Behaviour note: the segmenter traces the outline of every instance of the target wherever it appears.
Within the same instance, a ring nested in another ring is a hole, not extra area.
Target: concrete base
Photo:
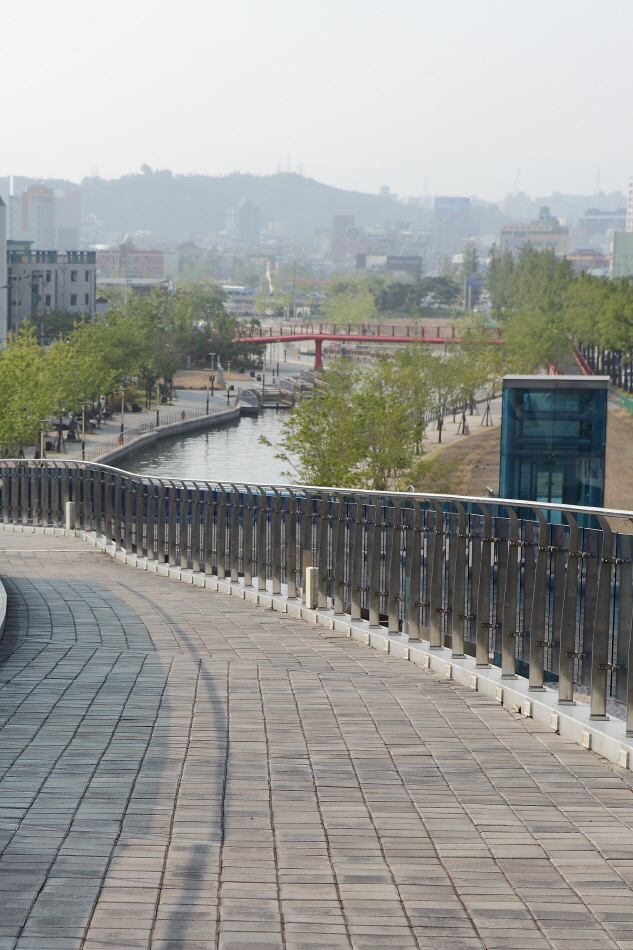
[[[564,737],[622,767],[631,768],[633,764],[633,737],[626,737],[625,724],[621,719],[591,720],[589,704],[558,704],[558,691],[546,687],[541,691],[530,691],[528,680],[520,675],[511,680],[501,678],[501,669],[495,666],[477,667],[473,657],[453,657],[450,648],[431,648],[427,640],[410,641],[406,635],[388,635],[385,628],[370,628],[367,621],[352,621],[345,615],[335,615],[333,609],[307,608],[300,600],[245,586],[242,581],[236,582],[165,564],[119,550],[115,551],[114,544],[90,532],[60,528],[45,528],[10,524],[1,526],[4,531],[48,533],[79,538],[127,565],[236,597],[266,609],[272,609],[340,633],[372,648],[417,665],[479,692],[510,710],[531,718]],[[2,610],[6,619],[6,595],[3,590],[0,594],[0,624],[4,624]]]

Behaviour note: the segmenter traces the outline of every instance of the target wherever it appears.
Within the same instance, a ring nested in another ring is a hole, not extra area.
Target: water
[[[256,416],[246,416],[233,423],[195,433],[187,437],[175,437],[159,441],[155,446],[132,457],[123,464],[126,470],[137,474],[176,477],[201,480],[276,484],[297,481],[296,477],[281,474],[294,471],[288,463],[275,458],[277,450],[258,442],[261,434],[275,444],[279,442],[281,426],[288,417],[288,412],[267,410]]]

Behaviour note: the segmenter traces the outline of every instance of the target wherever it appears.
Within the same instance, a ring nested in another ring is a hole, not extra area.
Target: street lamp
[[[122,437],[124,430],[125,404],[125,387],[121,385],[120,389],[121,399],[121,417],[120,432]]]

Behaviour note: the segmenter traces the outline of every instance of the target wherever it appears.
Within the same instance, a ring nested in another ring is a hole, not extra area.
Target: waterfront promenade
[[[633,776],[486,698],[390,655],[382,655],[338,633],[230,597],[125,566],[79,540],[47,534],[0,532],[0,570],[9,594],[8,623],[0,647],[0,835],[0,948],[7,950],[134,950],[331,950],[479,950],[633,950]]]

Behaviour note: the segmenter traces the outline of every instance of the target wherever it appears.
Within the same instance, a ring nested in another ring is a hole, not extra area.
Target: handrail
[[[431,650],[451,646],[454,656],[473,655],[479,666],[500,665],[502,680],[528,674],[532,690],[559,682],[559,703],[573,702],[574,691],[590,693],[592,719],[606,719],[608,698],[627,704],[627,734],[633,734],[633,681],[630,686],[628,669],[633,670],[633,535],[613,531],[608,519],[633,519],[633,512],[512,499],[297,485],[273,485],[134,475],[99,462],[0,459],[0,513],[5,524],[64,526],[73,506],[77,527],[94,532],[116,548],[159,562],[226,578],[278,593],[284,583],[289,597],[307,597],[306,568],[316,567],[316,595],[310,607],[328,607],[410,639],[428,638]]]

